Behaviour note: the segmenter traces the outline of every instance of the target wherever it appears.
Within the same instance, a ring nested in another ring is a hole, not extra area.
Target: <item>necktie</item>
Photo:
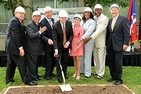
[[[112,32],[113,30],[115,25],[116,19],[117,18],[113,18],[111,28],[112,28]]]
[[[63,35],[63,45],[65,45],[66,41],[66,30],[65,25],[64,23],[62,27]]]
[[[50,18],[49,23],[51,27],[51,29],[53,24]]]

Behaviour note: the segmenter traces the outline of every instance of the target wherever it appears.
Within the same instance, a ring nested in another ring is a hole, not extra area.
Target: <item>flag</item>
[[[135,0],[130,0],[130,4],[128,12],[128,20],[130,24],[130,31],[131,37],[130,42],[133,43],[136,41],[137,41],[137,33],[136,20],[136,4]]]
[[[139,30],[138,41],[140,44],[141,46],[141,16],[140,14],[140,19]]]

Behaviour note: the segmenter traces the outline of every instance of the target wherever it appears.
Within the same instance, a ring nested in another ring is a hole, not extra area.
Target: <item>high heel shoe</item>
[[[73,78],[76,77],[76,74],[73,74],[72,78],[73,76]]]
[[[76,80],[79,80],[80,78],[80,76],[76,76]]]

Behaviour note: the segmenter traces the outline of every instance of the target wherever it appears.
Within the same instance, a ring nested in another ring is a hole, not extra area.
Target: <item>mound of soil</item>
[[[124,85],[117,85],[119,86],[115,85],[74,85],[70,87],[72,87],[72,91],[68,91],[62,92],[60,86],[58,85],[53,85],[49,86],[50,85],[46,86],[17,86],[9,87],[5,92],[5,94],[135,94],[134,92],[130,90]]]

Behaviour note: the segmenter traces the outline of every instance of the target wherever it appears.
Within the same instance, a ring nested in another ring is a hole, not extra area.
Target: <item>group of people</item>
[[[55,22],[52,16],[53,9],[49,6],[44,7],[44,13],[45,17],[40,21],[41,15],[39,11],[34,11],[32,14],[32,19],[27,26],[23,26],[22,22],[24,18],[25,12],[24,8],[20,7],[20,6],[15,9],[15,17],[12,18],[9,23],[6,31],[5,48],[7,55],[6,83],[7,84],[14,81],[15,68],[17,67],[21,76],[22,80],[25,84],[32,85],[37,85],[36,81],[40,80],[38,73],[38,66],[37,59],[40,54],[44,51],[45,55],[45,70],[44,79],[51,80],[51,76],[53,75],[54,66],[56,65],[56,71],[58,82],[63,83],[61,71],[63,71],[66,79],[68,78],[67,75],[68,57],[69,53],[73,57],[74,67],[74,74],[71,76],[77,80],[81,79],[80,78],[80,74],[83,73],[85,78],[90,78],[92,74],[91,70],[92,54],[94,59],[95,71],[94,75],[100,80],[104,75],[105,69],[105,63],[106,53],[107,51],[108,64],[110,71],[111,78],[106,81],[110,82],[115,81],[115,85],[122,84],[122,63],[123,51],[127,49],[129,43],[130,37],[129,30],[130,32],[130,26],[127,18],[119,15],[120,10],[118,4],[112,4],[109,9],[112,16],[110,20],[102,13],[103,9],[100,4],[96,4],[93,10],[90,7],[85,8],[83,12],[83,17],[79,14],[74,15],[73,19],[73,23],[68,20],[68,14],[66,10],[61,10],[58,15],[59,20]],[[60,62],[62,66],[62,70],[61,70],[58,62]],[[93,17],[93,11],[95,15]]]

